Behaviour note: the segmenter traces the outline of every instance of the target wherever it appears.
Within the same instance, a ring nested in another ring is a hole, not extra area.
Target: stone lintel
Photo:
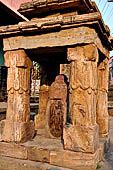
[[[6,38],[3,39],[4,43],[4,51],[12,50],[23,49],[21,48],[28,49],[44,48],[46,47],[50,48],[55,47],[72,46],[83,44],[90,44],[94,43],[97,47],[104,55],[109,57],[109,53],[107,49],[102,44],[102,43],[94,29],[93,29],[86,27],[79,27],[77,28],[72,28],[64,30],[62,30],[58,32],[54,32],[45,34],[30,36],[21,36]]]

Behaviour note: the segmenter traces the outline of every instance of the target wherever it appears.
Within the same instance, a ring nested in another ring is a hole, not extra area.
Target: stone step
[[[102,159],[104,151],[104,141],[102,141],[100,147],[93,154],[89,153],[76,152],[65,150],[64,151],[63,146],[60,140],[54,139],[44,138],[46,137],[39,135],[37,136],[32,140],[25,143],[18,144],[12,143],[0,142],[0,170],[9,170],[11,169],[7,169],[7,164],[11,165],[12,166],[11,170],[36,170],[37,166],[38,167],[40,168],[37,170],[67,170],[71,169],[76,170],[95,170],[98,162]],[[14,167],[19,166],[19,168],[15,169]],[[24,164],[26,165],[24,168]],[[7,161],[7,159],[8,160],[8,164]],[[12,159],[8,159],[9,158],[10,158]],[[14,166],[13,164],[14,161]],[[29,164],[30,166],[28,167]]]
[[[46,163],[37,162],[26,160],[14,159],[16,158],[2,157],[0,155],[0,170],[71,170],[73,169],[64,168],[56,166],[53,166]]]

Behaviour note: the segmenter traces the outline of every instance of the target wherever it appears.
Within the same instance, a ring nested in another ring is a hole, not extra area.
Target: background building
[[[110,56],[109,65],[109,87],[112,86],[113,86],[113,55],[111,58]]]

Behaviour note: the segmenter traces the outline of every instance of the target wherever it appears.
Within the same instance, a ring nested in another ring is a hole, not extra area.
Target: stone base
[[[81,126],[65,125],[64,129],[63,130],[64,147],[64,149],[74,151],[90,153],[94,153],[98,147],[99,143],[98,131],[98,127],[97,125],[95,126],[91,126],[85,127],[87,126]]]
[[[44,129],[46,125],[45,116],[42,114],[37,114],[35,117],[35,130],[42,129]],[[46,111],[45,110],[45,112],[46,112]]]
[[[31,122],[14,122],[6,120],[2,120],[0,123],[0,141],[11,142],[24,142],[33,138],[34,134],[34,122],[30,121]]]
[[[32,165],[33,167],[34,165],[33,170],[52,170],[51,168],[62,170],[66,169],[71,170],[69,169],[78,170],[95,170],[97,166],[97,163],[102,160],[104,149],[104,144],[99,145],[98,149],[93,154],[89,153],[87,153],[68,151],[64,150],[62,145],[61,140],[45,138],[43,135],[38,134],[34,139],[25,143],[19,144],[12,143],[0,142],[0,170],[2,165],[2,169],[6,169],[10,170],[10,168],[6,168],[6,165],[12,167],[11,170],[15,170],[14,166],[18,166],[20,167],[16,169],[22,170],[27,169],[32,169]],[[11,159],[13,163],[10,166],[10,163],[6,161],[10,161]],[[10,157],[11,158],[6,158],[6,157]],[[17,164],[18,161],[18,165]]]
[[[0,170],[72,170],[72,169],[59,167],[51,165],[47,163],[37,162],[26,160],[21,160],[13,158],[4,157],[0,157]]]

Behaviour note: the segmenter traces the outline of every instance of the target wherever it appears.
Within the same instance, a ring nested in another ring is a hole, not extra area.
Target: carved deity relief
[[[64,123],[66,120],[67,101],[67,84],[65,82],[65,76],[63,75],[59,75],[58,77],[57,75],[55,82],[53,82],[49,89],[49,98],[47,106],[46,114],[46,118],[47,122],[46,127],[47,132],[50,137],[61,137],[63,134],[63,127]]]
[[[49,124],[50,132],[54,137],[58,137],[62,136],[63,132],[63,105],[61,101],[62,100],[55,100],[52,104],[51,102],[49,113],[50,113],[49,118],[49,122],[48,122]]]

